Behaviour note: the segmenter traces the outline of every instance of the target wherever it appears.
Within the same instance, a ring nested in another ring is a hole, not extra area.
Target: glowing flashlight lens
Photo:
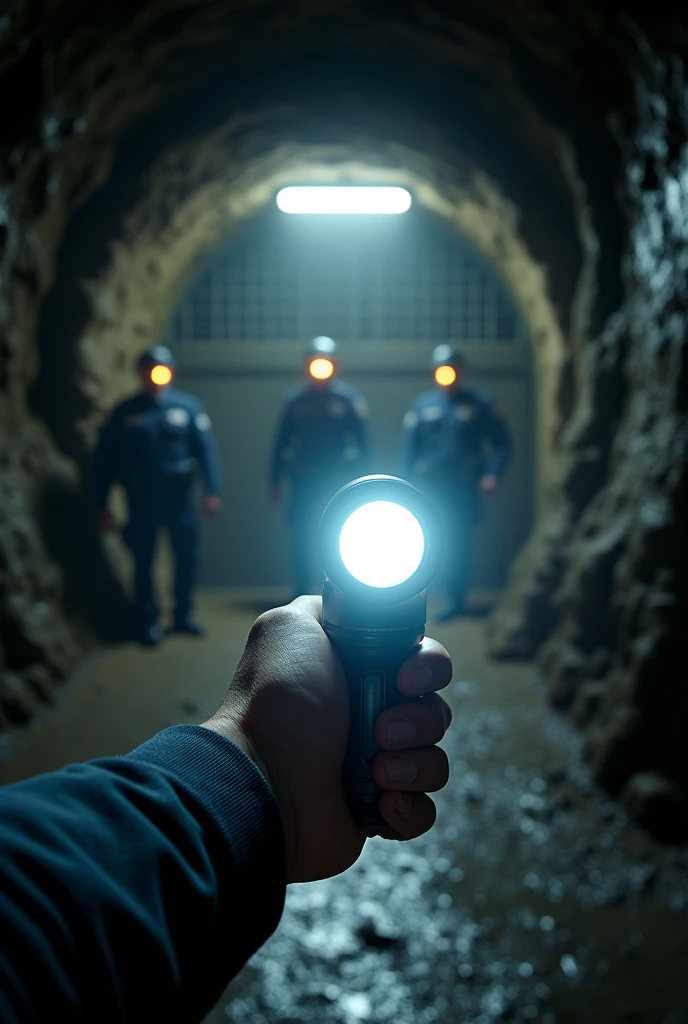
[[[420,565],[425,549],[425,540],[422,528],[414,515],[405,507],[389,501],[374,501],[361,506],[350,515],[342,527],[339,544],[342,561],[350,574],[360,582],[371,587],[385,588],[398,585],[410,578]]]
[[[155,365],[150,372],[150,378],[153,383],[158,386],[164,386],[170,383],[173,375],[171,369],[164,365]]]
[[[334,365],[330,360],[323,358],[318,358],[311,361],[309,368],[309,372],[314,379],[321,380],[325,380],[332,376],[334,369]]]
[[[444,365],[437,368],[434,375],[438,385],[445,386],[449,386],[455,382],[457,377],[456,369],[449,365]]]

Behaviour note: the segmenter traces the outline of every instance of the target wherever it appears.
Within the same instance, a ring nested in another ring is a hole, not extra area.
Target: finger
[[[381,793],[378,804],[381,815],[390,826],[391,834],[384,829],[378,833],[384,838],[405,839],[416,838],[429,830],[435,822],[436,816],[436,810],[433,800],[424,793],[410,793],[395,791]]]
[[[319,625],[322,625],[322,598],[317,595],[304,595],[296,598],[290,603],[290,607],[304,614],[310,615],[317,621]]]
[[[440,741],[451,724],[452,715],[449,706],[438,694],[430,693],[414,704],[401,704],[388,708],[380,714],[375,723],[375,739],[384,750],[395,750],[431,746]]]
[[[403,663],[397,675],[397,685],[399,690],[407,696],[417,696],[444,688],[448,685],[452,677],[452,665],[450,657],[445,648],[435,640],[425,637],[418,651]]]
[[[372,772],[375,783],[383,790],[401,790],[417,792],[433,792],[445,787],[449,776],[449,767],[447,755],[441,748],[434,746],[393,753],[381,752],[376,755],[372,765]]]

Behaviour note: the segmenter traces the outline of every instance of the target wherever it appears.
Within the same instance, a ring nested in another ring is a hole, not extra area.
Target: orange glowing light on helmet
[[[334,374],[334,363],[329,359],[318,357],[310,361],[308,369],[311,376],[316,380],[327,380]]]
[[[457,380],[457,373],[455,368],[450,365],[442,365],[437,367],[434,373],[434,377],[437,384],[445,387],[450,386]]]
[[[159,364],[152,367],[150,371],[150,378],[153,383],[158,386],[166,386],[171,382],[173,375],[171,368],[163,364]]]

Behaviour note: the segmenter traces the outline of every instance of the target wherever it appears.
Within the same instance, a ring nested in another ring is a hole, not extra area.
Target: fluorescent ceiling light
[[[387,186],[293,186],[284,188],[278,192],[276,199],[279,209],[286,213],[297,214],[398,214],[407,211],[411,205],[411,194],[404,188]]]

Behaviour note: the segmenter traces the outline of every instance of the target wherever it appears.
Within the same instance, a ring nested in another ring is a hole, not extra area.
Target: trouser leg
[[[427,488],[439,512],[442,533],[440,543],[443,555],[437,577],[437,582],[449,604],[458,607],[463,607],[467,595],[471,563],[471,540],[474,517],[469,498],[459,490],[446,485],[442,487]]]
[[[291,553],[293,586],[296,595],[311,594],[320,590],[321,576],[317,553],[317,531],[324,501],[318,494],[305,493],[301,495],[297,492],[294,496],[289,515],[291,535]]]
[[[182,623],[189,619],[192,607],[193,592],[196,581],[198,554],[198,543],[199,531],[198,514],[192,499],[190,492],[172,501],[167,523],[170,540],[175,562],[174,584],[175,622]]]
[[[155,623],[158,617],[159,611],[155,598],[152,574],[152,567],[158,523],[154,508],[141,507],[132,510],[126,529],[125,538],[132,551],[135,565],[134,580],[134,604],[138,625],[145,626]]]
[[[452,557],[449,564],[449,571],[445,584],[448,598],[458,606],[464,606],[468,590],[471,564],[471,548],[472,524],[468,511],[463,502],[455,502],[452,511],[453,528]]]

